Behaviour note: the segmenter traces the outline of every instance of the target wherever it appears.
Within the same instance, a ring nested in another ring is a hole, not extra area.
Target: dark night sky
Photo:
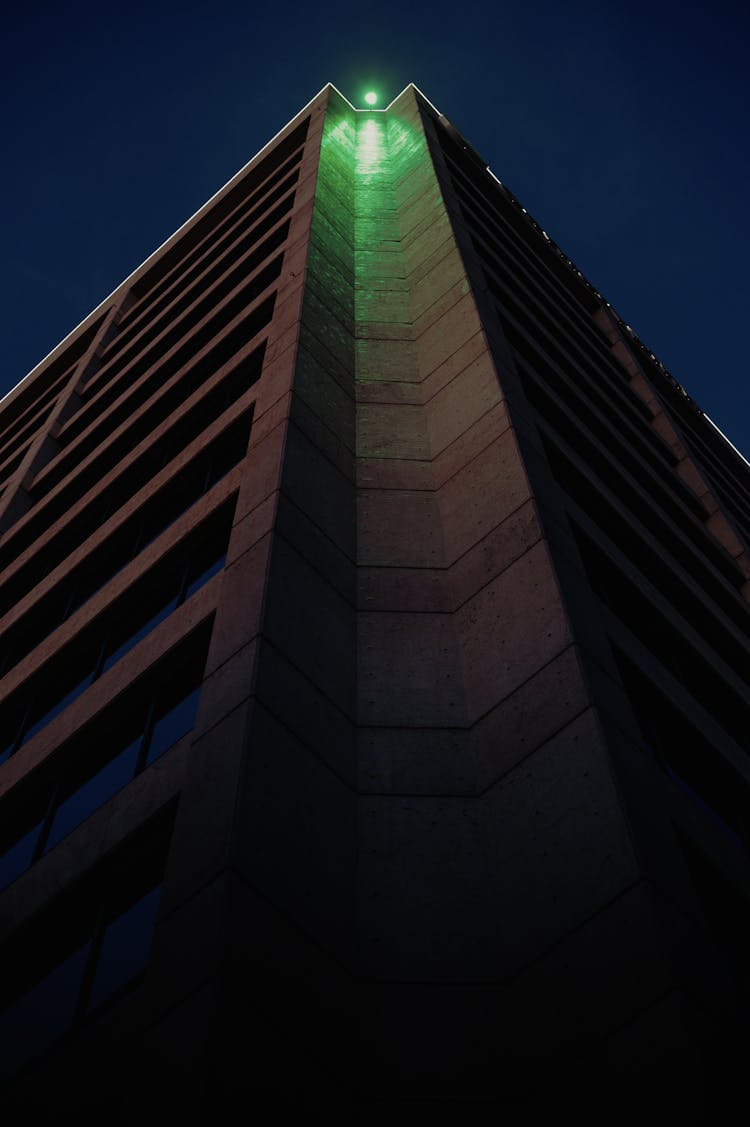
[[[682,3],[485,3],[369,5],[289,2],[261,5],[221,0],[199,5],[188,0],[106,5],[9,1],[3,20],[2,99],[3,106],[2,249],[3,366],[0,391],[10,388],[329,80],[357,105],[369,85],[383,93],[382,106],[411,80],[450,118],[508,186],[736,445],[750,454],[750,391],[745,362],[750,240],[745,216],[749,166],[747,42],[750,16],[741,4],[719,0],[692,9]]]

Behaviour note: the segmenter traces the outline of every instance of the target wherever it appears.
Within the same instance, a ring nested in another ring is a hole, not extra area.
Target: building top
[[[688,407],[705,421],[726,446],[727,450],[747,467],[750,463],[706,413],[625,320],[522,204],[508,187],[448,119],[412,81],[384,107],[377,107],[377,92],[369,91],[362,96],[367,105],[356,107],[333,83],[328,82],[307,103],[220,188],[134,269],[25,376],[0,399],[0,411],[14,399],[20,389],[92,324],[102,313],[117,293],[132,284],[152,260],[180,238],[182,234],[224,194],[240,181],[250,168],[312,107],[332,91],[356,113],[387,113],[412,89],[441,122],[453,139],[497,186],[545,247],[551,252],[589,296],[593,308],[604,307],[609,310],[623,333],[627,335],[651,376],[677,393]]]

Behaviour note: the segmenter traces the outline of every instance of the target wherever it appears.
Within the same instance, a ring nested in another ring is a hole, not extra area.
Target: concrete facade
[[[357,111],[329,86],[5,400],[0,416],[1,633],[8,643],[0,691],[7,739],[0,764],[6,875],[0,898],[0,939],[11,980],[3,991],[7,1108],[48,1120],[224,1122],[235,1100],[267,1120],[295,1112],[319,1123],[495,1122],[502,1113],[540,1123],[561,1107],[587,1122],[622,1121],[644,1108],[701,1123],[733,1090],[745,1042],[744,934],[750,935],[746,746],[750,479],[745,464],[450,125],[412,86],[383,111]],[[140,749],[128,782],[102,783],[122,760],[129,731]]]

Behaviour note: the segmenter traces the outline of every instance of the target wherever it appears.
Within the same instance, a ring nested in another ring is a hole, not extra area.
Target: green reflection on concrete
[[[306,386],[311,403],[316,403],[324,416],[324,405],[330,398],[330,377],[322,379],[311,358],[313,354],[327,357],[323,370],[336,373],[341,383],[353,378],[355,355],[352,327],[354,315],[354,271],[353,250],[354,176],[356,137],[355,112],[340,99],[332,96],[325,114],[319,159],[315,177],[315,193],[307,261],[298,364],[298,386]]]
[[[355,271],[355,318],[357,323],[358,355],[362,355],[368,339],[404,339],[410,322],[404,260],[402,252],[398,202],[395,185],[399,162],[390,145],[391,125],[388,113],[370,115],[363,113],[358,116],[355,169],[355,230],[354,249]]]
[[[348,367],[347,335],[351,333],[352,373],[357,380],[409,380],[416,364],[412,310],[410,306],[407,257],[402,239],[414,228],[414,201],[433,195],[434,172],[420,121],[408,102],[387,111],[356,110],[333,99],[326,114],[317,180],[308,273],[310,325],[331,354]]]
[[[378,178],[383,179],[386,174],[386,122],[382,114],[360,117],[357,122],[357,133],[355,167],[359,187],[362,183],[372,182]]]

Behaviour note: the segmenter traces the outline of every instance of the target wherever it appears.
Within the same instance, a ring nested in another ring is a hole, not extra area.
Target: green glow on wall
[[[384,111],[355,110],[334,100],[327,113],[321,144],[309,268],[331,308],[338,310],[328,327],[337,339],[330,349],[342,359],[348,355],[354,371],[375,374],[398,353],[404,366],[411,364],[410,344],[406,344],[411,317],[406,279],[407,269],[402,246],[401,208],[415,193],[415,177],[423,181],[431,168],[422,129],[397,108]],[[342,328],[349,320],[356,329],[350,335]]]
[[[383,175],[386,158],[386,132],[384,119],[380,115],[373,117],[368,117],[358,122],[355,167],[356,174],[359,182],[366,181],[372,182]]]

